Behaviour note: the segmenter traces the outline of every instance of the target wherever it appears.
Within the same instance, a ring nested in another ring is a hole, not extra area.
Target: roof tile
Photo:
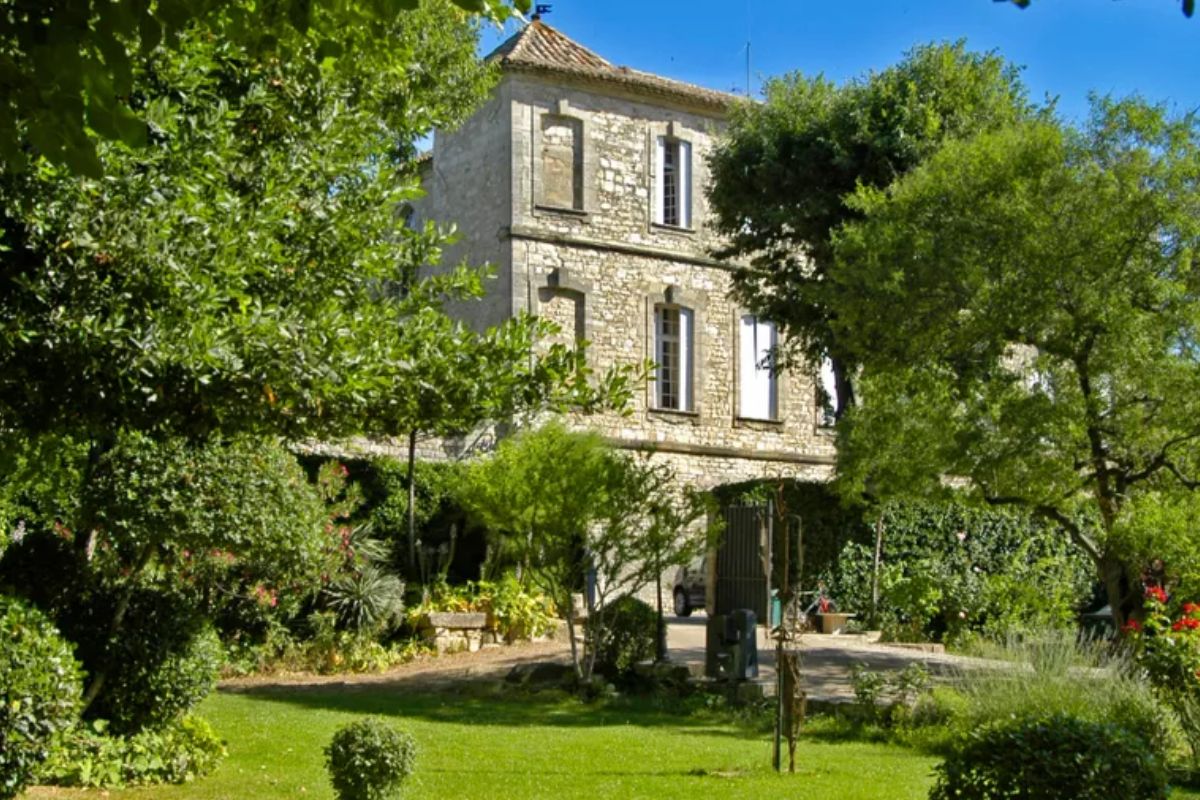
[[[616,66],[536,18],[487,56],[487,60],[496,61],[505,69],[516,71],[548,72],[619,84],[647,93],[683,99],[722,111],[738,98],[734,95],[659,76],[622,66]]]

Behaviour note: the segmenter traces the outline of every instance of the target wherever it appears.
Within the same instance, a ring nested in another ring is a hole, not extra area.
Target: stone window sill
[[[565,207],[536,204],[534,207],[535,213],[540,215],[563,216],[575,217],[584,221],[589,221],[591,216],[588,211],[581,209]]]
[[[755,430],[770,431],[777,431],[782,430],[784,424],[782,419],[770,419],[743,417],[738,416],[734,418],[733,425],[736,428],[743,428]]]
[[[652,418],[657,418],[674,422],[689,422],[695,425],[699,420],[699,412],[692,410],[682,410],[663,408],[652,408],[648,409],[648,415]]]
[[[836,427],[834,426],[817,423],[815,427],[815,431],[817,435],[824,436],[832,438],[836,436]]]
[[[654,231],[683,236],[694,236],[698,231],[694,228],[689,228],[655,222],[651,222],[651,229]]]

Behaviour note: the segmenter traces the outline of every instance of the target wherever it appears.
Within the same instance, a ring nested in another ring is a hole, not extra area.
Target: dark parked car
[[[673,594],[675,615],[683,617],[690,616],[694,609],[704,609],[706,605],[706,587],[707,565],[706,557],[702,557],[689,564],[678,569],[675,576]]]

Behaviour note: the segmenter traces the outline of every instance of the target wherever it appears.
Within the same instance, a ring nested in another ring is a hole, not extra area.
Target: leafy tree
[[[358,29],[339,30],[320,43],[293,33],[289,60],[263,61],[250,47],[193,31],[182,33],[175,49],[157,51],[134,65],[138,102],[155,123],[153,142],[141,150],[110,142],[99,147],[105,178],[92,181],[42,161],[37,171],[0,176],[0,231],[9,250],[1,254],[0,426],[32,437],[44,431],[66,433],[102,452],[123,428],[196,438],[247,431],[298,438],[358,434],[389,435],[448,434],[535,404],[620,405],[629,387],[616,371],[592,386],[582,353],[559,347],[539,349],[548,325],[524,316],[483,335],[449,319],[442,303],[480,296],[485,275],[461,266],[429,277],[419,268],[437,262],[447,234],[430,225],[415,231],[399,225],[397,210],[418,191],[410,166],[416,140],[435,126],[451,127],[474,108],[491,86],[493,74],[475,58],[476,29],[445,2],[429,2],[389,23],[387,47],[367,47]]]
[[[79,647],[86,643],[88,678],[85,707],[104,697],[116,671],[132,676],[145,665],[109,655],[148,637],[162,640],[166,633],[152,630],[153,609],[170,609],[179,628],[186,619],[197,623],[237,607],[281,604],[293,613],[317,591],[338,560],[336,531],[327,531],[327,506],[292,454],[277,443],[250,437],[196,444],[179,438],[159,441],[129,433],[96,461],[88,480],[76,486],[79,508],[88,510],[87,526],[67,517],[52,530],[33,527],[26,540],[6,553],[0,578],[53,614]],[[173,630],[170,647],[189,643],[192,634]],[[133,651],[167,655],[169,648],[137,648]]]
[[[336,2],[332,0],[278,0],[263,3],[246,0],[131,0],[70,2],[66,0],[3,0],[0,4],[0,165],[9,169],[27,166],[30,156],[42,156],[77,173],[98,177],[103,171],[103,160],[97,152],[96,137],[141,147],[149,141],[154,118],[136,100],[141,87],[136,61],[159,47],[179,47],[190,31],[201,30],[208,36],[246,48],[262,61],[304,59],[307,47],[318,46],[327,54],[348,54],[352,59],[392,45],[390,35],[403,14],[420,8],[420,0],[372,0],[368,2]],[[505,0],[452,0],[461,12],[444,7],[438,12],[453,20],[466,11],[500,21],[512,12]],[[530,0],[513,0],[513,7],[527,12]]]
[[[711,498],[687,489],[679,496],[671,468],[614,450],[596,433],[571,431],[554,421],[536,430],[527,430],[501,442],[494,456],[471,465],[460,493],[461,503],[487,527],[498,545],[514,555],[566,617],[576,675],[583,682],[590,681],[595,663],[595,643],[611,610],[609,600],[635,593],[657,579],[663,570],[691,561],[717,532],[699,524],[706,515],[711,516]],[[588,634],[583,655],[576,650],[572,593],[583,591],[586,576],[593,569],[597,576],[595,595],[585,593],[589,618]]]
[[[1200,324],[1195,255],[1200,244],[1200,138],[1194,117],[1170,119],[1163,109],[1138,101],[1098,101],[1084,131],[1038,120],[951,144],[885,191],[863,186],[850,204],[864,219],[846,226],[836,238],[838,294],[836,335],[863,364],[863,406],[850,414],[842,431],[839,472],[850,491],[940,493],[952,475],[989,503],[1022,505],[1058,522],[1091,559],[1104,583],[1118,624],[1140,594],[1137,567],[1122,560],[1114,533],[1133,500],[1148,490],[1175,492],[1196,489],[1200,454],[1200,363],[1197,359]]]
[[[859,184],[883,188],[924,160],[946,140],[1004,126],[1031,113],[1017,70],[997,55],[972,53],[961,43],[916,47],[897,65],[838,87],[827,79],[797,73],[766,83],[764,104],[743,104],[733,109],[727,131],[711,156],[712,183],[708,194],[718,230],[729,241],[716,255],[745,263],[734,274],[734,295],[750,309],[778,323],[787,334],[791,358],[811,365],[830,358],[836,380],[835,412],[839,414],[853,402],[854,359],[836,337],[839,284],[828,279],[835,267],[831,235],[842,224],[859,216],[845,200]]]
[[[477,292],[478,276],[464,270],[422,280],[404,297],[388,297],[385,290],[407,271],[437,260],[442,235],[431,227],[420,231],[398,230],[394,209],[416,190],[408,171],[415,140],[435,125],[451,125],[466,115],[490,87],[490,75],[474,58],[475,34],[467,22],[447,26],[444,5],[428,4],[393,25],[391,46],[331,61],[314,45],[287,62],[260,61],[243,48],[196,34],[136,65],[141,104],[160,122],[150,147],[136,151],[116,142],[99,147],[106,178],[84,179],[44,162],[33,172],[0,176],[0,296],[0,427],[20,432],[66,431],[83,441],[102,440],[121,428],[202,437],[214,431],[259,430],[295,437],[356,432],[370,395],[388,388],[396,365],[389,360],[411,317],[438,304],[444,295]]]
[[[415,576],[417,511],[416,444],[421,435],[446,436],[465,434],[489,421],[504,421],[552,410],[572,409],[584,412],[628,406],[635,380],[643,379],[646,370],[613,369],[596,378],[586,361],[586,343],[572,349],[561,344],[543,345],[555,327],[549,322],[525,314],[481,334],[459,320],[453,319],[436,307],[411,315],[390,359],[396,365],[386,390],[376,393],[365,414],[366,433],[386,437],[404,437],[408,440],[406,525],[409,573]]]

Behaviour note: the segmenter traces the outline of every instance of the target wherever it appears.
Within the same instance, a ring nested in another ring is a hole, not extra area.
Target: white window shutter
[[[680,227],[691,228],[692,210],[692,195],[691,142],[679,141],[679,201],[680,205],[679,220]]]
[[[664,165],[665,157],[664,152],[666,144],[665,137],[656,137],[656,144],[654,168],[655,174],[653,196],[654,194],[654,222],[662,225],[664,218]]]
[[[739,417],[756,417],[757,386],[755,381],[756,341],[756,332],[755,317],[751,315],[742,315],[738,332],[739,348],[738,354],[739,362]]]
[[[822,424],[833,425],[833,418],[837,410],[837,393],[836,378],[833,368],[833,362],[828,358],[824,358],[821,363],[818,376],[822,391],[829,401],[831,414],[822,413]]]
[[[692,410],[693,406],[693,328],[693,313],[691,309],[680,309],[679,317],[680,355],[679,372],[680,380],[679,403],[678,410]]]
[[[774,349],[777,343],[775,323],[759,320],[756,325],[757,337],[757,346],[759,350],[759,362],[762,366],[757,370],[764,397],[763,409],[765,419],[777,419],[777,404],[776,377],[772,369]]]
[[[741,317],[739,329],[739,415],[746,418],[759,419],[777,419],[777,403],[774,376],[769,362],[776,342],[775,324],[756,319],[754,315],[747,314]]]

